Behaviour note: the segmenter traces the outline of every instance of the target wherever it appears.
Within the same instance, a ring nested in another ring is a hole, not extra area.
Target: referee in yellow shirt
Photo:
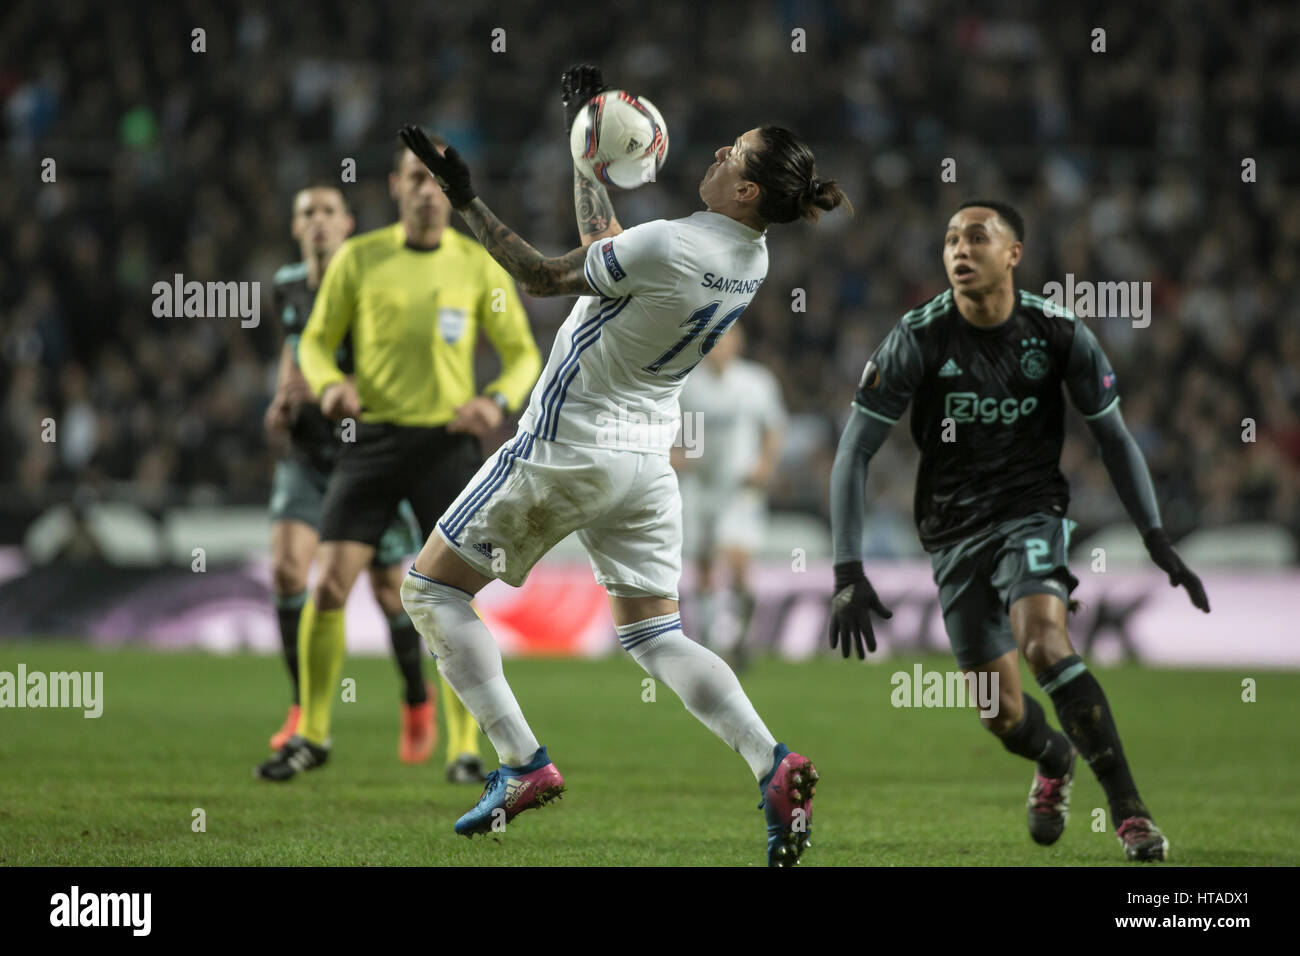
[[[330,710],[345,654],[344,604],[358,574],[371,563],[377,545],[404,497],[411,502],[425,537],[482,464],[481,438],[499,426],[505,413],[523,405],[543,365],[512,279],[477,242],[450,228],[451,203],[421,161],[403,148],[389,177],[390,193],[399,206],[400,222],[347,240],[331,260],[299,343],[299,367],[327,417],[343,421],[343,446],[323,501],[317,582],[303,612],[299,635],[301,715],[297,732],[276,755],[256,769],[260,777],[280,781],[323,764],[329,756]],[[502,373],[479,394],[475,389],[474,352],[480,329],[501,356]],[[353,381],[335,363],[336,347],[349,335],[354,358]],[[477,730],[466,714],[461,737]],[[349,442],[349,419],[356,424]]]

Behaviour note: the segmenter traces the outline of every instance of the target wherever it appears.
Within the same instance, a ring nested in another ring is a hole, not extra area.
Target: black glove
[[[589,64],[583,64],[569,68],[562,76],[561,86],[562,102],[564,107],[566,135],[572,128],[573,123],[581,109],[593,97],[609,88],[604,81],[600,68]]]
[[[1185,587],[1194,606],[1207,613],[1210,611],[1208,599],[1201,581],[1187,566],[1173,549],[1163,528],[1153,528],[1143,536],[1143,540],[1153,562],[1168,574],[1171,587]]]
[[[448,146],[441,155],[420,126],[407,124],[400,129],[399,134],[402,141],[423,163],[432,173],[454,208],[460,209],[473,201],[476,195],[472,187],[469,168],[454,147]]]
[[[839,646],[845,659],[850,656],[851,643],[855,646],[859,659],[865,659],[866,650],[875,651],[877,645],[869,612],[873,612],[885,619],[892,618],[892,611],[884,607],[871,584],[866,578],[860,562],[853,561],[835,565],[835,592],[831,604],[829,639],[831,648]]]

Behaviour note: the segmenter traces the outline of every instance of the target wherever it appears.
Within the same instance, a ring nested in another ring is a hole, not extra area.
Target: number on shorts
[[[1047,559],[1050,549],[1048,542],[1044,539],[1038,538],[1026,539],[1025,545],[1027,553],[1029,570],[1035,572],[1049,571],[1052,563]]]

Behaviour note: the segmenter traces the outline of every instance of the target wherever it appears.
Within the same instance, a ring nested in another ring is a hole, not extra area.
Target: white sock
[[[688,711],[725,742],[743,756],[758,781],[772,769],[775,740],[752,706],[734,673],[719,656],[682,634],[679,614],[671,614],[645,620],[617,628],[620,643],[650,675],[668,685],[680,698]]]
[[[522,766],[532,759],[539,746],[504,676],[500,652],[490,633],[471,607],[469,593],[438,582],[412,571],[405,579],[401,591],[403,604],[412,622],[437,658],[439,671],[460,698],[494,746],[502,764],[513,767]]]

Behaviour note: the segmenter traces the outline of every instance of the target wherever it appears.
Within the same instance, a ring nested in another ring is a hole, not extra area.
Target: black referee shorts
[[[331,475],[322,507],[320,534],[322,541],[355,541],[376,547],[397,513],[399,504],[405,498],[411,503],[425,540],[433,532],[436,522],[478,470],[483,461],[479,439],[467,433],[449,433],[445,427],[412,427],[389,424],[357,423],[355,441],[344,444]]]

